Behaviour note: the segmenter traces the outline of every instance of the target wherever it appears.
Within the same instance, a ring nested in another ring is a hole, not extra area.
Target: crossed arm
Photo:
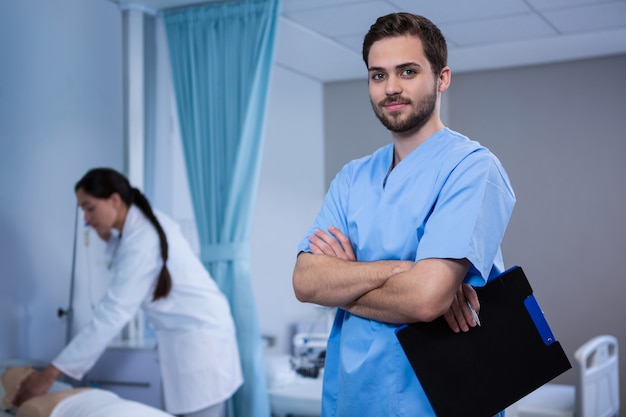
[[[338,229],[331,226],[328,233],[318,229],[310,238],[311,253],[301,253],[298,257],[293,276],[294,291],[298,300],[327,306],[340,307],[354,314],[374,320],[392,323],[430,322],[443,314],[452,331],[467,331],[476,324],[465,301],[469,301],[475,310],[479,312],[479,303],[474,289],[462,282],[470,266],[468,259],[425,259],[417,262],[384,260],[371,262],[358,262],[348,238]]]

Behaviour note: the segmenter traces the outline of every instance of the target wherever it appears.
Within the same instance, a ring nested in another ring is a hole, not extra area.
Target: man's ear
[[[446,66],[442,70],[439,75],[437,80],[438,82],[438,93],[442,93],[448,89],[450,85],[451,79],[451,72],[450,68]]]

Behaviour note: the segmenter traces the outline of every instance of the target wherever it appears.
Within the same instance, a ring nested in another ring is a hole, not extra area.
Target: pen
[[[479,319],[478,315],[467,299],[466,302],[466,303],[474,319],[478,326],[481,326],[481,323]]]

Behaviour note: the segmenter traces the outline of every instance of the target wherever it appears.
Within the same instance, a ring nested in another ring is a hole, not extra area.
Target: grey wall
[[[65,0],[52,2],[48,0],[0,1],[0,239],[0,284],[0,357],[51,358],[64,344],[65,322],[57,317],[57,309],[68,305],[75,209],[73,185],[88,168],[95,165],[108,165],[121,169],[123,153],[122,68],[121,14],[115,4],[105,1]]]
[[[506,266],[521,265],[529,276],[537,297],[554,331],[572,361],[577,347],[593,336],[600,334],[614,334],[620,341],[620,360],[621,403],[626,404],[626,308],[623,298],[626,293],[623,258],[626,254],[626,223],[622,215],[626,212],[626,83],[622,80],[626,69],[626,55],[606,58],[478,73],[454,74],[447,95],[448,126],[465,134],[491,148],[500,158],[508,172],[517,195],[518,201],[503,243]],[[327,180],[349,159],[364,155],[376,147],[390,142],[389,135],[378,124],[369,105],[365,81],[326,84],[325,93]],[[555,380],[561,383],[574,383],[573,371],[569,371]]]
[[[626,308],[623,300],[626,290],[623,258],[626,253],[626,186],[623,182],[626,178],[626,83],[622,80],[626,69],[626,56],[510,70],[461,75],[457,77],[450,92],[451,127],[480,140],[498,155],[507,169],[517,195],[518,201],[503,246],[505,263],[522,265],[529,277],[546,316],[571,358],[576,348],[592,336],[606,333],[616,335],[621,342],[621,403],[626,404]],[[562,377],[563,381],[573,382],[573,371]]]

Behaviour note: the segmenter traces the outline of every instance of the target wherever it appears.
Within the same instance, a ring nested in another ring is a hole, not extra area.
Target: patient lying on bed
[[[92,388],[75,388],[61,391],[48,393],[44,395],[32,398],[21,405],[17,410],[16,417],[151,417],[173,417],[163,411],[138,402],[123,399],[109,391]],[[14,367],[6,370],[1,377],[3,389],[5,393],[1,403],[5,409],[11,408],[14,395],[20,382],[34,370],[30,367]]]

